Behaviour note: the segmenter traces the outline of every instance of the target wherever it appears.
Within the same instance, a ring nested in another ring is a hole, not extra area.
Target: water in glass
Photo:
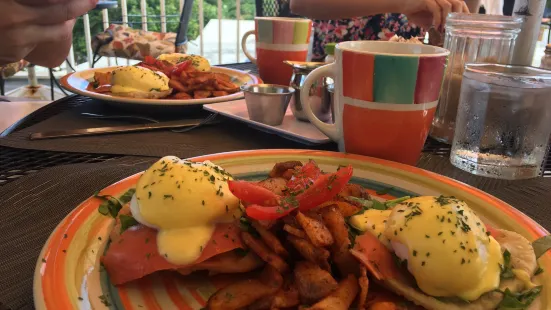
[[[547,155],[549,139],[551,134],[551,71],[528,67],[482,64],[472,64],[466,66],[463,78],[451,155],[451,161],[454,166],[474,174],[503,179],[522,179],[535,177],[541,174],[542,164]]]

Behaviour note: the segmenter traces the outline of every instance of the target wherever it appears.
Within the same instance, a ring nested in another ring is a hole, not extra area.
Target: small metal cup
[[[282,125],[283,120],[291,98],[295,91],[292,87],[272,84],[255,84],[241,86],[241,89],[244,93],[246,103],[249,116],[251,120],[273,126]]]

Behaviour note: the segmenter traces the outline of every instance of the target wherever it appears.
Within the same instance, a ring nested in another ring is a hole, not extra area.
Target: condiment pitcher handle
[[[328,124],[323,122],[314,114],[310,105],[310,90],[313,83],[323,77],[331,77],[335,81],[335,71],[336,65],[333,63],[317,68],[308,74],[303,83],[300,93],[300,101],[310,122],[331,139],[337,143],[340,139],[338,129],[339,125],[337,123],[341,121],[336,116],[333,124]],[[337,107],[338,102],[335,102],[335,110]]]
[[[253,35],[255,35],[255,30],[249,30],[251,31],[247,31],[242,38],[241,42],[241,46],[244,53],[247,58],[254,64],[258,63],[257,62],[257,59],[248,52],[246,47],[246,43],[248,36]]]

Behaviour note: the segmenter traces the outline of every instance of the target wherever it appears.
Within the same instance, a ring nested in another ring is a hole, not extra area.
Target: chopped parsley
[[[537,297],[541,292],[543,286],[537,286],[529,290],[523,291],[525,292],[515,293],[511,292],[508,288],[505,291],[495,290],[503,294],[503,298],[499,305],[498,304],[497,310],[523,310],[527,309],[530,305]]]
[[[121,214],[119,217],[121,224],[121,230],[120,232],[121,234],[129,228],[131,227],[139,224],[135,219],[135,218],[129,215]]]
[[[100,301],[107,307],[111,306],[111,305],[107,296],[103,295],[99,296]]]
[[[94,197],[103,200],[98,209],[98,212],[106,216],[110,215],[111,217],[116,218],[123,205],[129,202],[134,194],[136,189],[131,188],[122,195],[118,199],[110,195],[100,195],[98,191],[94,195]]]
[[[503,265],[500,265],[501,273],[500,275],[502,279],[510,279],[514,278],[514,273],[512,272],[511,259],[511,255],[509,251],[505,250],[503,254]]]

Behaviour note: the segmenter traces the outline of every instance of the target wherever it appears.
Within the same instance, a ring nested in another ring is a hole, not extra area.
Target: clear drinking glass
[[[532,67],[491,64],[467,64],[464,72],[451,155],[451,163],[461,169],[477,175],[510,180],[531,178],[541,175],[542,165],[547,154],[551,130],[551,71]]]
[[[444,48],[450,50],[450,54],[437,110],[433,120],[430,136],[439,141],[450,144],[453,138],[457,111],[464,67],[466,63],[489,63],[510,64],[512,57],[516,39],[522,24],[522,17],[517,17],[479,14],[452,13],[448,15],[445,35]]]

